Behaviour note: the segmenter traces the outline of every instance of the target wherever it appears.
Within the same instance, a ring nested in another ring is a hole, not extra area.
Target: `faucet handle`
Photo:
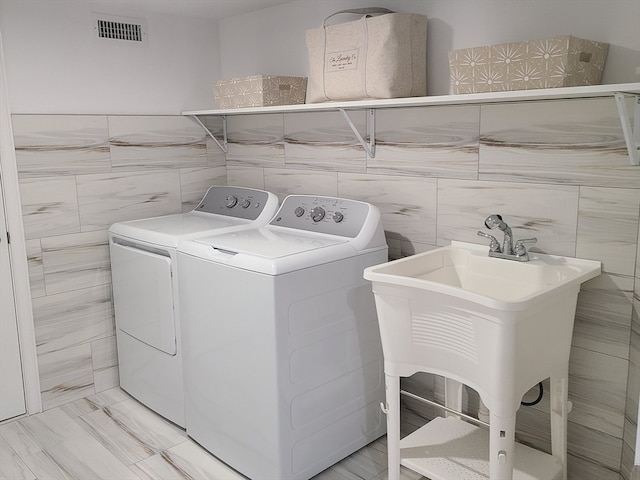
[[[535,238],[522,239],[517,241],[514,248],[514,252],[517,256],[521,256],[527,254],[527,249],[526,244],[533,244],[537,243],[537,238],[533,237]]]
[[[501,253],[501,248],[499,243],[495,237],[494,236],[478,230],[477,235],[486,238],[490,240],[489,250],[492,252]]]

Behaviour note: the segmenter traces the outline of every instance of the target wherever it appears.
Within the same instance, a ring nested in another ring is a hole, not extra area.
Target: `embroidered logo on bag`
[[[356,69],[357,65],[359,49],[332,53],[327,54],[327,71],[332,72],[346,70]]]

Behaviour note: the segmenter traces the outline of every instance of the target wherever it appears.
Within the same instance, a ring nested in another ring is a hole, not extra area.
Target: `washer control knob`
[[[248,199],[242,200],[241,207],[245,209],[249,207],[251,205],[251,201]]]
[[[314,207],[310,212],[311,217],[314,222],[318,222],[322,220],[325,216],[325,210],[321,207]]]
[[[294,212],[296,216],[296,217],[300,217],[304,215],[305,211],[305,209],[304,208],[299,206],[299,207],[296,208]]]
[[[238,202],[238,200],[236,196],[234,195],[228,195],[226,199],[226,207],[229,208],[233,208]]]
[[[332,217],[335,223],[339,223],[344,220],[344,215],[340,212],[336,211],[333,215]]]

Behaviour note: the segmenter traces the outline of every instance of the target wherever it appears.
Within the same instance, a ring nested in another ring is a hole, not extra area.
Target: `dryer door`
[[[176,337],[175,333],[172,276],[172,259],[168,256],[161,255],[137,248],[111,242],[111,261],[114,303],[117,328],[142,342],[171,355],[176,355]]]

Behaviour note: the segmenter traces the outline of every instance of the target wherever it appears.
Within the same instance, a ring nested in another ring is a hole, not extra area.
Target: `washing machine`
[[[187,434],[219,459],[253,480],[303,480],[312,477],[385,433],[385,423],[380,406],[385,397],[383,359],[374,300],[369,282],[362,279],[365,267],[387,262],[387,247],[377,207],[363,202],[329,197],[294,195],[287,197],[269,225],[256,229],[214,235],[186,242],[178,248],[180,306],[183,326]]]
[[[122,388],[142,403],[179,426],[185,427],[182,363],[178,302],[176,249],[181,241],[215,232],[227,232],[266,224],[278,208],[277,196],[264,191],[240,187],[224,186],[211,186],[200,203],[191,212],[118,223],[111,226],[109,235],[120,383]]]

